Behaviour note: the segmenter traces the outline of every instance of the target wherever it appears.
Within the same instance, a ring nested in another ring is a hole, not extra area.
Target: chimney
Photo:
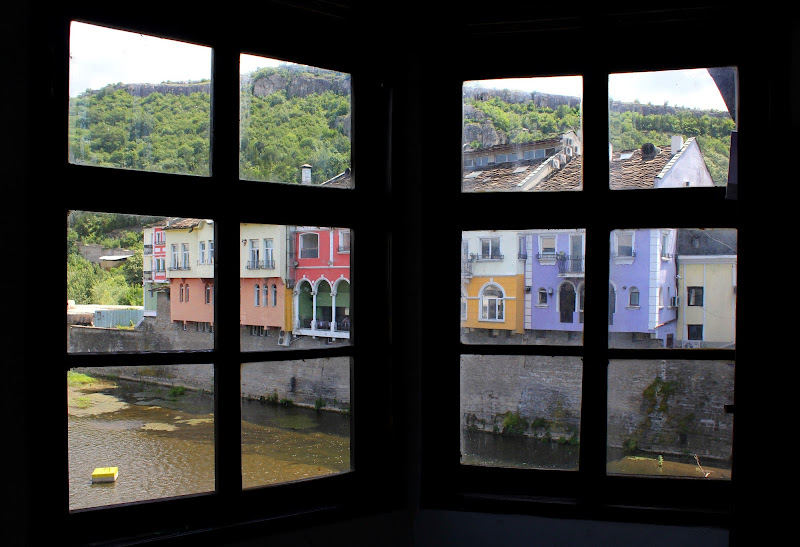
[[[301,184],[305,185],[309,185],[312,183],[311,176],[311,172],[312,168],[310,164],[305,164],[301,166]]]
[[[679,135],[671,136],[671,155],[675,155],[682,149],[684,142],[683,137]]]

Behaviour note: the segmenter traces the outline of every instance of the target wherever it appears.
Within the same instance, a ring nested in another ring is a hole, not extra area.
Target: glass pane
[[[240,266],[240,338],[242,351],[257,351],[320,347],[350,343],[351,332],[350,231],[339,228],[241,223],[240,230],[242,244]]]
[[[67,236],[67,298],[68,352],[133,352],[212,349],[214,345],[214,221],[207,219],[141,216],[81,211],[73,211],[68,215]]]
[[[578,357],[514,356],[493,356],[461,355],[461,464],[485,466],[577,470],[579,457],[582,362]]]
[[[287,482],[345,472],[351,470],[350,447],[350,384],[351,362],[349,357],[243,364],[241,371],[242,422],[242,467],[243,487],[248,488]]]
[[[617,230],[611,232],[610,247],[608,317],[608,347],[622,348],[735,348],[737,265],[737,231],[733,229],[687,229],[662,228]]]
[[[67,374],[69,488],[69,510],[118,504],[213,491],[215,487],[214,454],[213,365],[175,365],[171,366],[142,366],[108,367],[70,370]]]
[[[76,22],[72,22],[70,33],[69,161],[76,164],[208,176],[209,172],[209,147],[211,48]]]
[[[529,229],[512,231],[462,231],[461,254],[461,304],[460,308],[461,342],[469,344],[582,345],[585,268],[585,229],[556,230]]]
[[[462,192],[540,191],[582,190],[582,78],[578,76],[554,77],[467,81],[463,85],[463,171]]]
[[[240,177],[249,180],[315,185],[333,188],[353,188],[353,182],[351,167],[351,83],[349,74],[250,55],[241,55]]]
[[[608,447],[607,473],[612,474],[623,474],[722,479],[731,479],[731,468],[733,427],[733,413],[726,413],[726,405],[733,404],[734,363],[725,361],[655,360],[620,360],[610,362],[608,376]]]
[[[732,133],[736,130],[736,97],[737,71],[734,67],[614,74],[609,75],[609,123],[610,185],[612,189],[638,189],[680,187],[726,186],[728,179]]]

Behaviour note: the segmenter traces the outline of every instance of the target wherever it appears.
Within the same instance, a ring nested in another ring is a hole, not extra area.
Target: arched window
[[[180,302],[184,302],[184,285],[182,284],[180,284],[180,296],[179,300]]]
[[[548,294],[546,290],[547,289],[541,288],[538,291],[538,305],[542,306],[546,306],[548,303]]]
[[[629,307],[640,307],[640,293],[638,287],[631,287],[629,294]]]
[[[276,284],[272,284],[272,306],[275,307],[277,306],[277,288]]]
[[[211,288],[210,284],[206,284],[205,287],[205,303],[210,305],[211,301]]]
[[[480,296],[481,306],[481,320],[500,321],[504,321],[504,294],[501,287],[494,285],[487,285],[482,291]]]
[[[259,305],[260,307],[260,287],[257,283],[254,287],[254,306],[258,307]]]
[[[463,321],[467,319],[467,294],[463,286],[461,288],[461,320]]]
[[[189,285],[188,282],[185,286],[185,302],[189,303]]]
[[[263,304],[266,308],[269,304],[269,286],[266,282],[263,287]]]

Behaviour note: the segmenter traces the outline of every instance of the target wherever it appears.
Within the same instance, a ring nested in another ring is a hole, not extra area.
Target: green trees
[[[313,182],[318,183],[337,175],[350,165],[349,117],[351,109],[347,75],[305,67],[260,69],[253,77],[253,81],[268,77],[275,87],[271,94],[255,96],[253,85],[244,86],[241,96],[241,114],[240,173],[243,178],[285,182],[299,182],[300,166],[306,163],[313,165]],[[69,153],[72,162],[101,166],[197,175],[209,175],[210,102],[208,93],[177,94],[154,92],[144,97],[132,95],[120,84],[107,86],[98,92],[88,92],[70,100],[69,125]]]
[[[67,246],[67,300],[73,300],[78,304],[143,305],[142,279],[143,275],[143,242],[141,230],[142,225],[155,219],[129,215],[111,214],[75,211],[68,217]],[[78,242],[99,244],[106,248],[119,247],[134,250],[134,255],[126,260],[120,267],[108,271],[82,257],[75,245]]]
[[[609,139],[615,151],[634,150],[646,143],[652,143],[658,146],[669,146],[672,135],[681,135],[686,138],[696,137],[714,182],[719,185],[726,184],[729,159],[730,135],[735,126],[730,116],[686,109],[674,109],[674,113],[659,113],[667,109],[657,109],[648,104],[649,110],[642,105],[642,111],[609,112]],[[562,104],[553,109],[536,106],[533,102],[521,103],[507,103],[495,96],[483,101],[467,97],[463,103],[481,112],[486,120],[490,121],[496,130],[504,132],[511,143],[522,143],[559,136],[569,129],[579,130],[581,121],[581,108]],[[464,120],[466,124],[474,124],[477,118],[473,114],[472,119]],[[477,148],[487,143],[473,142],[470,147]]]

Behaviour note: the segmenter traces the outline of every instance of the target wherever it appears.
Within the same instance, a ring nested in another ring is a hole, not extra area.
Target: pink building
[[[350,230],[343,228],[330,228],[302,226],[293,228],[294,255],[291,266],[295,281],[293,293],[293,334],[298,335],[307,335],[325,337],[333,339],[350,339]]]

